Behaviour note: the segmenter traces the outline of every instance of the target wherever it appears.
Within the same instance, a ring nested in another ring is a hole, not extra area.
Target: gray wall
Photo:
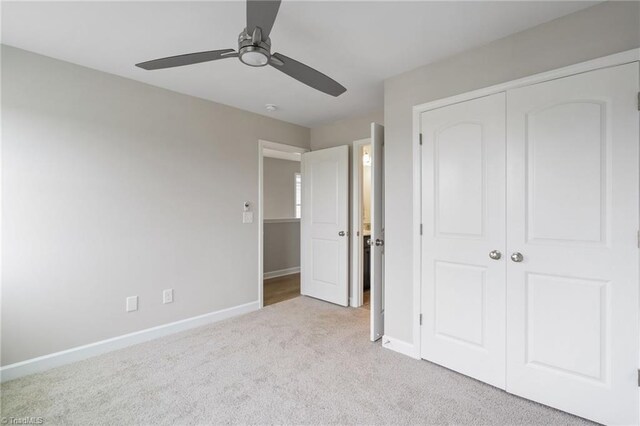
[[[258,139],[264,139],[308,148],[309,129],[34,54],[2,46],[2,274],[2,365],[8,364],[103,339],[257,300],[258,223],[242,224],[243,201],[258,202]],[[125,296],[139,295],[139,311],[125,314]],[[175,288],[175,303],[162,305],[161,290]]]
[[[295,189],[294,185],[295,173],[300,173],[300,162],[280,159],[270,158],[265,157],[263,160],[263,184],[264,206],[264,219],[270,219],[291,218],[295,218]]]
[[[380,110],[365,115],[338,121],[323,126],[319,126],[311,129],[311,149],[316,150],[343,145],[351,145],[353,141],[370,137],[370,124],[373,122],[380,124],[384,124],[384,112]]]
[[[278,271],[289,268],[300,267],[300,221],[290,221],[288,222],[264,223],[264,273]]]
[[[400,340],[412,343],[412,331],[418,312],[413,312],[412,278],[412,106],[419,104],[595,58],[631,49],[640,46],[640,2],[607,2],[519,33],[392,78],[385,81],[385,162],[386,214],[385,334]]]

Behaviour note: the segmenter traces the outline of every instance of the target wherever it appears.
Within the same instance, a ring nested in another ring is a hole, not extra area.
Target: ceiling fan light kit
[[[247,0],[247,26],[240,34],[238,40],[238,51],[227,49],[194,53],[169,57],[143,62],[135,65],[146,70],[153,70],[169,68],[234,57],[238,57],[243,64],[254,67],[261,67],[269,65],[289,76],[315,89],[336,97],[345,92],[346,88],[331,78],[308,66],[279,53],[271,54],[271,41],[269,36],[279,10],[280,0]]]
[[[255,67],[259,67],[267,65],[271,56],[271,43],[269,38],[263,41],[261,36],[262,32],[259,27],[255,27],[252,35],[249,35],[246,28],[239,36],[239,45],[238,52],[239,58],[244,64]]]

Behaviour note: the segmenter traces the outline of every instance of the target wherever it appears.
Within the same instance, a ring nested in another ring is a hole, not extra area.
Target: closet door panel
[[[493,250],[504,252],[505,242],[505,95],[502,93],[423,113],[422,120],[423,147],[422,152],[423,177],[422,300],[423,323],[421,348],[423,358],[502,388],[505,384],[505,257],[493,260],[488,255]]]
[[[509,91],[507,95],[507,256],[520,252],[522,261],[509,260],[507,270],[507,391],[600,422],[611,424],[638,424],[638,313],[639,287],[637,233],[639,228],[638,113],[635,100],[638,89],[638,64],[635,63],[586,73]]]

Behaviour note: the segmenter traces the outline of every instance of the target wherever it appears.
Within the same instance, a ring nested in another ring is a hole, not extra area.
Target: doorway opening
[[[260,140],[259,145],[259,206],[258,210],[259,246],[259,300],[262,307],[300,296],[300,220],[302,208],[302,189],[301,156],[308,149]]]
[[[371,281],[371,267],[370,263],[371,215],[371,139],[367,138],[353,142],[352,169],[352,247],[352,284],[350,294],[351,306],[369,308]]]

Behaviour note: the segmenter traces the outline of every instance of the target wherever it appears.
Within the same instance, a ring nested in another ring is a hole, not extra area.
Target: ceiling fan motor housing
[[[260,28],[256,27],[254,34],[250,35],[246,29],[239,35],[238,44],[239,42],[238,53],[239,58],[244,64],[255,67],[259,67],[267,65],[271,56],[271,42],[270,37],[262,41]]]

